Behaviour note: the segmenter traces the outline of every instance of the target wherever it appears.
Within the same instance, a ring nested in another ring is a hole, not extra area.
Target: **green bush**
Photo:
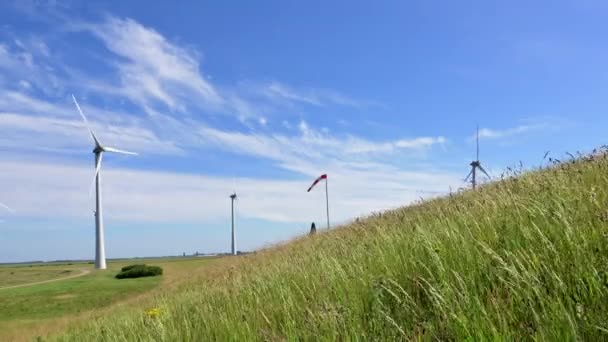
[[[115,276],[117,279],[134,278],[153,276],[162,275],[163,271],[161,267],[157,266],[148,266],[144,264],[138,264],[134,265],[130,265],[122,268],[120,272]]]
[[[135,264],[127,266],[121,268],[121,272],[125,272],[130,270],[134,268],[146,267],[146,265],[144,264]]]

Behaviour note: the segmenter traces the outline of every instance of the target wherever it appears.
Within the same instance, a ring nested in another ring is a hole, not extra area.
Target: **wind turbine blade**
[[[0,203],[0,207],[4,208],[10,212],[15,212],[15,210],[14,210],[2,203]]]
[[[101,166],[102,162],[103,153],[100,153],[99,157],[99,161],[97,166],[96,167],[95,172],[92,183],[91,184],[89,188],[89,197],[93,196],[92,195],[96,180],[97,177],[100,171]]]
[[[491,179],[491,177],[481,165],[479,165],[479,169],[490,179]]]
[[[473,173],[473,170],[470,171],[470,172],[464,180],[464,182],[467,182]]]
[[[123,150],[118,149],[110,147],[103,147],[103,150],[106,152],[111,152],[123,154],[132,155],[137,155],[137,153]]]
[[[91,128],[89,123],[86,117],[80,107],[74,95],[72,93],[72,98],[76,106],[79,113],[83,119],[87,128],[89,131],[96,145],[97,146],[101,146],[92,129]]]

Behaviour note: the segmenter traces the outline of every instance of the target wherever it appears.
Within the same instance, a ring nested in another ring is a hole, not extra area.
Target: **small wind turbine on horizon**
[[[235,234],[235,210],[234,203],[237,199],[236,186],[235,184],[233,191],[233,193],[229,196],[231,199],[231,254],[233,255],[237,255],[236,245]]]
[[[470,173],[467,176],[464,181],[467,182],[470,177],[473,190],[475,190],[477,185],[477,169],[478,169],[482,172],[490,179],[491,179],[491,177],[481,165],[480,161],[479,160],[479,126],[477,126],[476,139],[476,159],[470,163],[471,169]]]
[[[95,269],[106,269],[106,264],[104,238],[104,233],[102,209],[101,186],[101,178],[100,172],[103,152],[109,152],[132,155],[137,155],[137,153],[116,149],[111,147],[103,146],[96,137],[86,117],[80,107],[74,95],[72,93],[72,98],[93,140],[94,144],[93,152],[95,155],[95,172],[94,179],[96,194],[96,204],[94,214],[95,214],[96,234],[95,265]]]

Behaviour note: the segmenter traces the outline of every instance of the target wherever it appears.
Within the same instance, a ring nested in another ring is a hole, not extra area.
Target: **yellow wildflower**
[[[161,313],[161,309],[159,308],[150,308],[145,310],[145,314],[150,318],[155,319],[159,317]]]

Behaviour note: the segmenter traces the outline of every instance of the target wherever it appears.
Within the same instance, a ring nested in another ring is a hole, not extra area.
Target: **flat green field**
[[[77,271],[66,269],[51,269],[27,268],[21,267],[23,268],[0,268],[0,289],[18,285],[50,280],[74,275],[79,273]]]
[[[153,260],[132,260],[109,263],[107,271],[95,271],[92,264],[21,265],[14,267],[0,267],[0,341],[9,340],[28,340],[51,333],[58,327],[66,327],[84,317],[89,317],[116,304],[142,298],[160,285],[170,286],[179,280],[190,270],[206,263],[209,259],[155,259]],[[142,263],[162,266],[165,272],[164,276],[120,280],[113,278],[124,265]],[[41,282],[45,283],[16,287],[11,286]]]

